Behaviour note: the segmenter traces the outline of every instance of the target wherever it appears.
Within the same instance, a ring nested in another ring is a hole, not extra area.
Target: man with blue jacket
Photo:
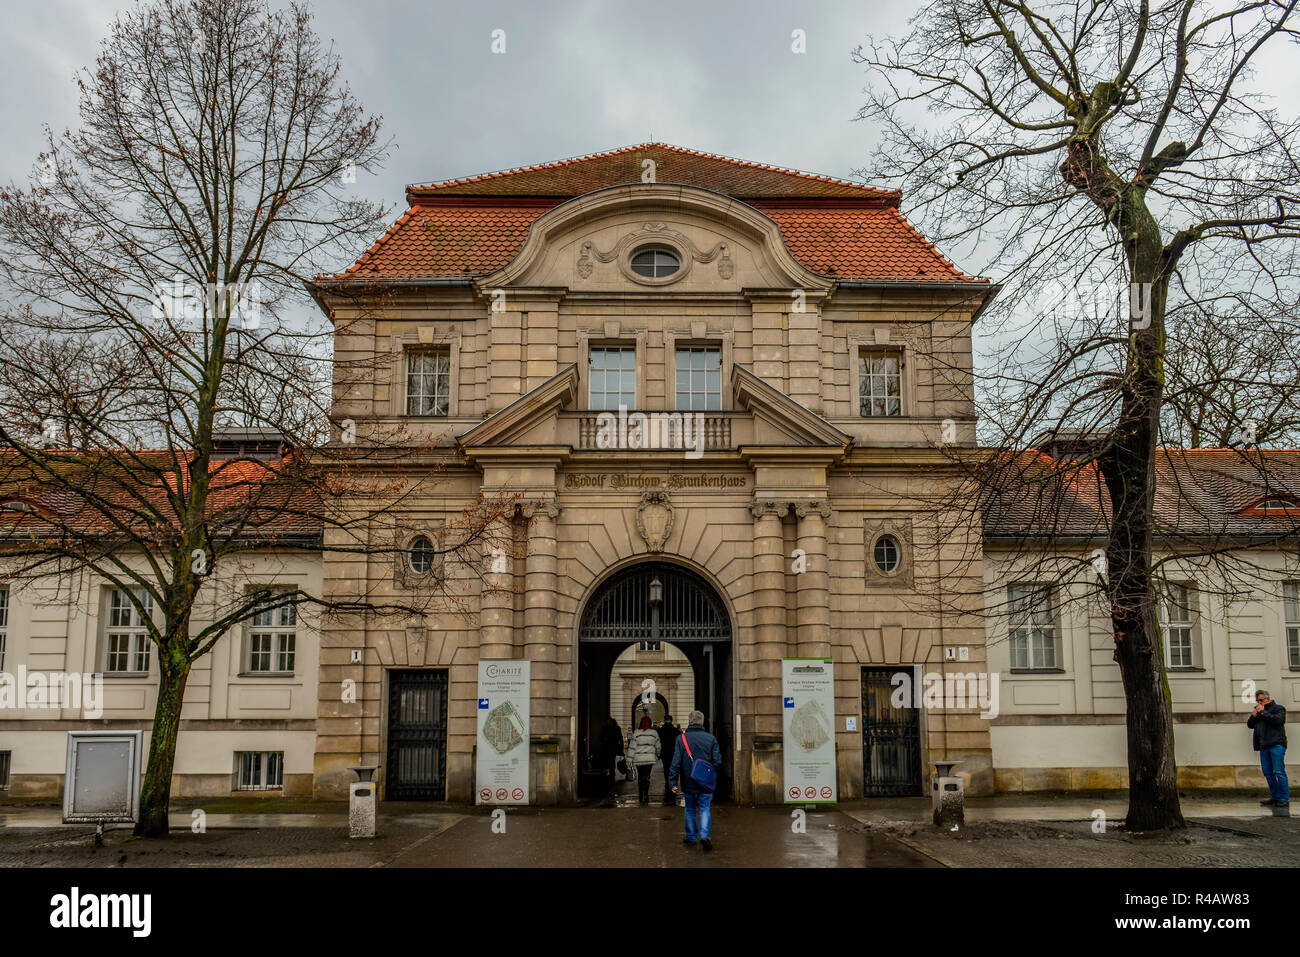
[[[687,731],[677,742],[669,774],[669,785],[674,793],[681,791],[685,794],[685,844],[692,845],[699,841],[704,851],[711,851],[711,806],[712,791],[702,787],[690,776],[693,760],[705,760],[718,770],[722,761],[721,749],[716,738],[704,729],[704,714],[697,709],[689,714]]]

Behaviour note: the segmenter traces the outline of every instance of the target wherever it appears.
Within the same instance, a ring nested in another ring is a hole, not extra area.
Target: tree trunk
[[[1165,670],[1152,573],[1156,461],[1163,382],[1161,367],[1165,296],[1163,283],[1155,282],[1148,302],[1150,325],[1132,334],[1119,420],[1100,463],[1111,499],[1112,527],[1107,551],[1108,585],[1115,649],[1125,692],[1129,778],[1129,804],[1125,826],[1134,831],[1184,827],[1177,788],[1172,706]]]
[[[133,832],[138,836],[167,836],[169,831],[170,789],[176,753],[182,704],[191,664],[183,655],[177,655],[177,661],[172,661],[160,654],[160,677],[158,696],[150,742],[149,756],[141,792],[140,818]]]

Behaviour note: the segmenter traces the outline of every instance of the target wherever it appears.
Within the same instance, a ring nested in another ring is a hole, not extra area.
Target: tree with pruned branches
[[[1204,381],[1177,336],[1194,334],[1177,317],[1198,303],[1207,315],[1264,320],[1294,341],[1300,190],[1296,118],[1280,113],[1255,74],[1264,55],[1284,55],[1296,38],[1294,0],[1252,0],[1211,7],[1193,0],[1095,0],[1082,4],[1053,0],[932,0],[916,15],[904,37],[870,41],[854,53],[874,79],[860,114],[881,132],[871,172],[899,182],[926,234],[949,246],[987,252],[985,270],[1003,279],[1003,296],[980,321],[991,351],[980,410],[990,454],[970,457],[969,476],[987,500],[1010,481],[1044,484],[1015,453],[1041,432],[1071,429],[1100,435],[1073,462],[1078,469],[1095,468],[1104,487],[1103,584],[1126,699],[1130,797],[1127,825],[1135,830],[1182,826],[1174,760],[1172,708],[1162,656],[1153,542],[1158,532],[1154,506],[1165,409],[1193,408],[1196,390],[1236,388]],[[1219,408],[1238,414],[1232,403],[1216,399]]]

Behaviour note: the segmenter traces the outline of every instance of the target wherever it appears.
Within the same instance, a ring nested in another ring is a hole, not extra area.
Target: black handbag
[[[625,758],[620,757],[617,762],[617,769],[619,774],[626,775],[628,772],[628,767]]]

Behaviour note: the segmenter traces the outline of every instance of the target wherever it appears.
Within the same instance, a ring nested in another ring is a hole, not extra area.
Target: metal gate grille
[[[386,797],[391,800],[445,800],[446,782],[447,700],[448,674],[442,670],[424,671],[393,671],[390,676],[390,700],[388,730],[388,763],[386,771]]]
[[[914,796],[922,794],[919,711],[912,707],[895,708],[890,699],[895,690],[890,679],[902,669],[862,668],[863,747],[864,751],[864,793],[868,796]]]
[[[592,600],[581,622],[580,637],[582,641],[644,641],[653,638],[649,597],[650,581],[657,576],[664,586],[657,639],[670,642],[728,640],[731,634],[729,617],[711,587],[698,576],[673,564],[646,564],[614,577]]]

